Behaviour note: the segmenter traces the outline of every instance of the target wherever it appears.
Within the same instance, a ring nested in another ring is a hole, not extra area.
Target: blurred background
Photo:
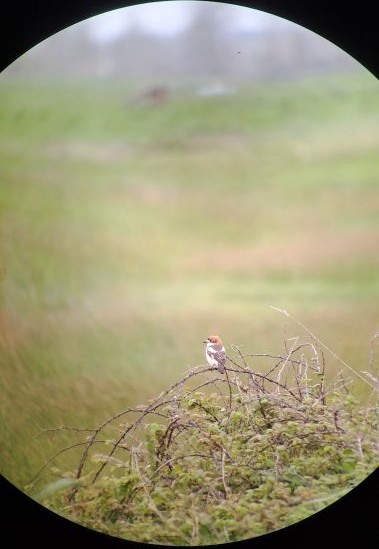
[[[239,344],[244,352],[282,352],[284,339],[304,334],[289,319],[270,309],[270,305],[288,310],[355,369],[374,372],[377,366],[374,342],[378,332],[379,258],[378,143],[379,100],[376,79],[340,49],[304,28],[262,12],[221,3],[174,1],[133,6],[87,20],[45,40],[6,69],[0,77],[0,131],[1,299],[0,322],[2,473],[22,488],[56,449],[72,442],[72,437],[40,435],[40,430],[63,425],[90,427],[132,404],[142,404],[181,377],[187,369],[204,363],[202,342],[211,332],[221,335],[230,354],[230,344]],[[329,375],[334,375],[339,364],[328,357]],[[77,457],[67,455],[62,467],[71,468]]]

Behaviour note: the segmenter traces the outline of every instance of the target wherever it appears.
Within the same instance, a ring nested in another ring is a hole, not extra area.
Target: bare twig
[[[291,338],[296,340],[294,344],[290,349],[277,375],[277,383],[276,390],[279,395],[280,393],[280,389],[281,385],[280,380],[281,382],[281,375],[289,360],[294,351],[294,350],[299,338],[298,337],[294,338]]]
[[[295,323],[299,326],[315,340],[320,345],[326,350],[337,360],[345,367],[354,373],[358,377],[367,384],[371,386],[372,388],[377,389],[371,383],[367,381],[368,380],[343,360],[332,350],[325,344],[301,322],[290,315],[286,310],[280,309],[276,307],[270,306],[273,309],[283,314],[291,319]]]
[[[222,480],[224,488],[225,494],[225,498],[229,497],[228,496],[228,491],[229,489],[226,483],[225,472],[225,456],[226,454],[224,449],[223,448],[222,455],[221,464],[222,476]]]
[[[228,386],[229,392],[229,410],[233,409],[232,408],[232,402],[233,398],[232,393],[231,382],[229,379],[228,371],[226,367],[225,369],[225,373]]]
[[[370,341],[370,348],[368,366],[372,367],[375,361],[375,353],[377,341],[379,340],[379,331],[378,331],[373,334],[373,335]]]
[[[143,476],[140,470],[138,462],[138,457],[135,451],[133,454],[135,469],[141,481],[143,489],[148,500],[151,508],[153,512],[157,515],[162,522],[165,522],[165,519],[163,515],[159,510],[154,502],[151,497],[149,491],[146,486],[146,481]]]
[[[57,428],[53,428],[41,429],[41,430],[36,436],[37,439],[41,434],[48,433],[54,433],[63,431],[80,432],[80,433],[87,432],[94,432],[97,430],[93,428],[81,428],[69,426],[62,426]]]

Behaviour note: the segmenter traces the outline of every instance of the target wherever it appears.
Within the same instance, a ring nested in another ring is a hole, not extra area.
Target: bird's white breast
[[[215,357],[216,353],[225,353],[225,349],[223,345],[221,349],[216,349],[216,348],[213,344],[209,343],[206,347],[206,358],[209,365],[214,366],[218,366],[219,362],[217,361]]]

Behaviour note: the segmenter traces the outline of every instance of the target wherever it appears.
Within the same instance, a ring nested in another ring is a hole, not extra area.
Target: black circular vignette
[[[379,530],[377,526],[377,511],[374,503],[379,484],[379,468],[349,493],[333,504],[303,521],[281,530],[253,539],[227,545],[257,549],[272,549],[287,547],[294,549],[306,547],[351,546],[363,542],[365,547],[375,546],[379,541]],[[366,0],[356,3],[347,3],[342,0],[330,0],[326,2],[310,0],[306,4],[299,0],[243,0],[232,3],[262,10],[290,20],[317,33],[340,47],[378,77],[379,71],[377,20],[373,3]],[[0,483],[4,517],[1,537],[7,549],[17,549],[26,545],[36,545],[41,548],[67,549],[70,545],[94,549],[122,549],[128,547],[140,547],[144,544],[126,541],[93,531],[65,519],[41,506],[7,481],[4,477],[0,476]],[[36,44],[68,26],[103,12],[139,3],[122,0],[69,0],[57,3],[35,0],[24,5],[17,2],[6,2],[2,9],[3,28],[0,34],[0,71]]]

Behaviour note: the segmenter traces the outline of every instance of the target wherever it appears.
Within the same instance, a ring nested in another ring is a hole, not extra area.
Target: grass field
[[[161,106],[129,105],[129,90],[124,84],[12,82],[4,78],[0,84],[1,340],[1,472],[22,488],[59,444],[55,437],[39,436],[40,430],[64,424],[91,427],[105,417],[134,403],[143,403],[181,376],[187,368],[203,363],[202,341],[212,332],[220,333],[229,349],[232,343],[244,345],[245,351],[262,352],[281,349],[286,318],[269,308],[269,304],[289,310],[355,369],[369,370],[370,340],[378,329],[379,268],[378,93],[376,80],[366,72],[292,82],[263,84],[241,89],[237,94],[209,99],[177,94]],[[285,338],[298,334],[299,328],[287,322]]]

